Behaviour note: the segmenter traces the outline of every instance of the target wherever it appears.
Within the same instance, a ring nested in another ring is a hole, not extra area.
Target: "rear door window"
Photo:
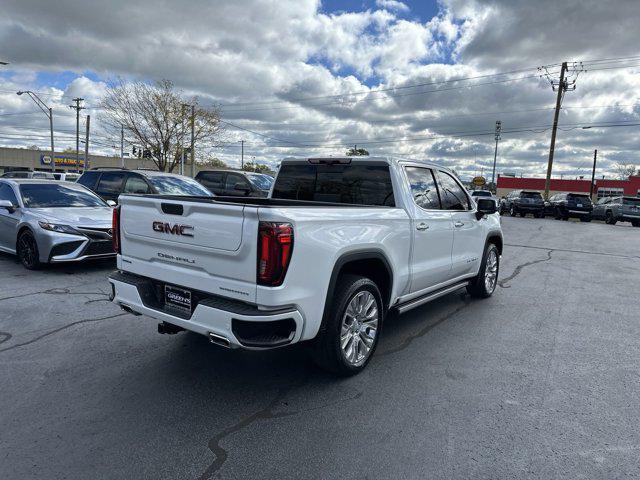
[[[219,191],[223,189],[223,185],[225,174],[225,172],[204,172],[199,174],[196,179],[203,185],[216,193],[215,191]]]
[[[114,171],[116,172],[103,172],[97,187],[97,192],[101,194],[116,194],[120,193],[125,175],[125,172]]]
[[[282,164],[275,182],[272,194],[272,198],[351,204],[395,207],[395,202],[388,164],[362,162],[346,164],[325,164],[295,163],[291,162]]]
[[[415,167],[406,167],[405,169],[409,183],[413,199],[418,206],[425,209],[441,209],[440,200],[432,170],[427,168]]]
[[[81,175],[77,182],[92,190],[95,190],[96,185],[99,175],[100,177],[100,172],[96,171],[88,171]]]

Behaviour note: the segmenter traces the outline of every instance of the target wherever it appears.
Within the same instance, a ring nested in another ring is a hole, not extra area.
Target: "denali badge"
[[[163,233],[193,237],[193,233],[190,232],[195,228],[193,226],[176,224],[172,225],[166,222],[154,221],[152,225],[154,231]]]

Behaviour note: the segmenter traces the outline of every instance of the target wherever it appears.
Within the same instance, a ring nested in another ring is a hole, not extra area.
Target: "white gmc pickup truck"
[[[308,340],[319,366],[346,376],[363,370],[375,350],[386,313],[393,309],[401,313],[465,286],[473,297],[488,297],[495,291],[503,242],[499,218],[493,200],[479,198],[476,203],[449,170],[423,162],[388,158],[350,157],[283,160],[269,198],[230,197],[196,197],[121,195],[113,219],[113,237],[116,249],[118,271],[111,275],[112,299],[126,311],[156,318],[161,334],[188,330],[205,335],[218,346],[265,350]]]

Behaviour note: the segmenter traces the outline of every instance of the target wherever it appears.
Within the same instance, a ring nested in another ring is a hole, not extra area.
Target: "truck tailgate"
[[[165,199],[160,197],[120,196],[120,210],[121,255],[117,266],[122,270],[148,277],[167,283],[251,302],[255,302],[256,290],[256,242],[258,226],[257,208],[252,206],[204,201]]]

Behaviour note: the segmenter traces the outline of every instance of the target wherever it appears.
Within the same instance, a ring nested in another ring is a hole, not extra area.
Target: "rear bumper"
[[[227,339],[229,347],[257,350],[274,348],[297,343],[300,339],[304,325],[303,314],[293,307],[263,310],[254,305],[221,297],[210,295],[198,301],[190,315],[177,313],[164,306],[161,293],[162,285],[152,279],[124,272],[114,272],[108,279],[112,286],[113,302],[128,310],[151,317],[161,322],[165,322],[209,337],[213,343],[222,343],[213,339]]]

